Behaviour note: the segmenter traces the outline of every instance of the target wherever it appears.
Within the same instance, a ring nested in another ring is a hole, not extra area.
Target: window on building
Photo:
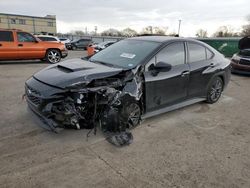
[[[3,42],[13,42],[14,41],[13,36],[13,35],[12,31],[0,31],[0,41]]]
[[[48,26],[51,27],[53,27],[53,22],[48,22]]]
[[[19,19],[19,24],[24,25],[26,24],[26,20],[22,19]]]
[[[10,23],[12,24],[16,24],[16,19],[10,19]]]

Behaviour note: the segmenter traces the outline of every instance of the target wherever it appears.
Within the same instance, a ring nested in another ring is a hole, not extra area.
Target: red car
[[[250,75],[250,37],[243,37],[239,42],[239,47],[240,51],[232,57],[231,62],[232,71],[233,73],[248,74]]]

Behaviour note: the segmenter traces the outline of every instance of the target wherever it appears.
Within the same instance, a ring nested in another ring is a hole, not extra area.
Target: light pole
[[[178,35],[179,37],[180,34],[181,22],[183,20],[179,20]]]

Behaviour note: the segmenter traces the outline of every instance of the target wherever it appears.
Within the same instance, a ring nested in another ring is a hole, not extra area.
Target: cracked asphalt
[[[128,147],[118,148],[108,143],[100,131],[86,139],[87,130],[64,130],[58,134],[46,131],[37,126],[26,110],[26,103],[22,99],[25,80],[35,72],[49,65],[43,62],[23,61],[7,63],[0,61],[0,163],[0,187],[37,188],[42,187],[85,187],[116,187],[144,187],[188,187],[192,188],[201,187],[250,188],[250,77],[232,75],[230,84],[217,104],[211,105],[200,103],[148,119],[132,131],[135,141]],[[70,52],[69,58],[83,56],[85,52],[81,51]]]

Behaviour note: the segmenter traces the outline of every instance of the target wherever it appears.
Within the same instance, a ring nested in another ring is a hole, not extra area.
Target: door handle
[[[1,44],[0,44],[1,47],[3,45]]]
[[[186,77],[185,76],[190,74],[190,71],[183,71],[181,74],[182,77]]]
[[[22,44],[18,44],[18,46],[22,47],[24,45]]]

